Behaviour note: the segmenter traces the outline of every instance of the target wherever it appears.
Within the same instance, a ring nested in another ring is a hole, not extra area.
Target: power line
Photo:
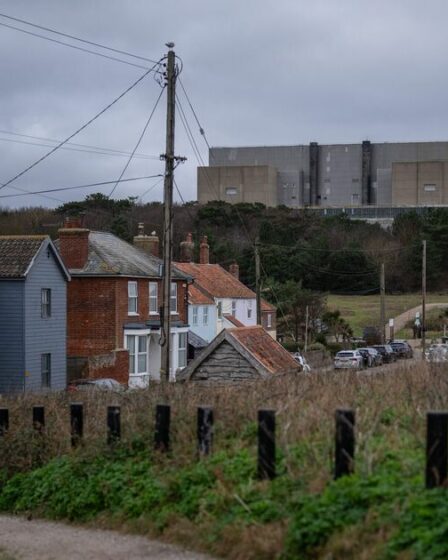
[[[1,17],[22,23],[26,25],[46,31],[68,38],[87,44],[108,50],[116,53],[121,54],[148,62],[152,63],[156,63],[157,61],[122,50],[117,49],[98,43],[84,39],[65,33],[58,31],[53,28],[43,26],[18,18],[4,14],[0,13],[0,17]]]
[[[61,45],[74,49],[101,57],[107,59],[142,69],[147,69],[147,66],[145,66],[134,63],[111,56],[74,45],[36,33],[29,31],[7,24],[0,22],[0,26],[21,32],[28,35],[39,38]]]
[[[40,158],[27,167],[22,171],[14,176],[5,183],[0,186],[0,190],[6,187],[29,171],[47,158],[87,127],[96,120],[142,81],[154,68],[155,66],[148,70],[134,82],[123,92],[104,108],[87,122],[79,128],[73,133]]]
[[[150,187],[142,194],[139,196],[137,200],[140,201],[150,192],[157,186],[164,181],[164,176],[162,176],[159,180]]]
[[[164,91],[165,86],[163,86],[158,96],[149,116],[139,137],[137,142],[124,167],[116,183],[110,192],[108,196],[111,197],[121,180],[129,166],[135,153],[139,146],[143,138],[150,123],[158,105]]]
[[[67,146],[64,146],[60,149],[71,151],[87,153],[103,155],[118,157],[128,157],[131,153],[121,153],[118,151],[103,151],[100,149],[87,149],[71,147]],[[1,142],[13,143],[26,145],[30,145],[38,147],[54,147],[54,144],[49,144],[34,142],[27,141],[8,138],[0,138]],[[135,159],[154,160],[159,159],[159,156],[151,156],[142,154],[142,155],[134,154]]]
[[[24,196],[29,195],[36,195],[40,194],[64,191],[95,187],[105,186],[113,184],[117,182],[116,178],[115,180],[86,184],[68,187],[64,187],[48,188],[43,190],[35,191],[27,191],[21,194],[0,195],[0,199],[7,198]],[[131,182],[158,177],[164,177],[160,174],[155,175],[145,176],[124,179],[118,181],[120,182]]]

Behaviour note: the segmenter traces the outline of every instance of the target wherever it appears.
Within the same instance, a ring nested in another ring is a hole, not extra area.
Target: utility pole
[[[171,329],[170,303],[171,287],[172,239],[173,228],[172,219],[173,187],[173,178],[175,157],[174,156],[175,124],[175,88],[176,84],[175,53],[172,49],[175,45],[169,42],[168,47],[166,74],[167,100],[166,139],[166,152],[162,157],[165,161],[164,196],[163,243],[162,299],[163,298],[161,321],[161,361],[160,376],[161,382],[169,382],[170,377]]]
[[[260,266],[259,237],[257,236],[255,243],[255,269],[256,291],[256,320],[258,325],[262,325],[261,314],[261,277]]]
[[[304,351],[307,352],[308,344],[308,334],[309,316],[309,307],[307,304],[306,309],[305,328],[305,338]]]
[[[380,312],[381,336],[382,344],[386,343],[386,338],[385,315],[385,267],[384,263],[381,264],[380,279]]]
[[[422,268],[422,326],[421,337],[422,359],[425,360],[426,344],[426,240],[423,240]]]

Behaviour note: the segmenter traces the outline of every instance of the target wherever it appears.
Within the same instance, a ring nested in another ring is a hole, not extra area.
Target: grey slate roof
[[[71,273],[75,275],[113,275],[140,277],[160,277],[160,267],[162,264],[162,260],[146,253],[109,232],[93,231],[89,231],[89,248],[87,262],[83,269],[71,269]],[[172,279],[190,279],[190,276],[180,271],[176,268],[172,266]]]
[[[47,236],[39,236],[0,236],[0,278],[24,278],[29,270],[36,255],[47,238]]]
[[[199,348],[203,348],[207,347],[209,343],[206,341],[201,337],[192,331],[188,331],[188,343],[192,346],[197,349]]]

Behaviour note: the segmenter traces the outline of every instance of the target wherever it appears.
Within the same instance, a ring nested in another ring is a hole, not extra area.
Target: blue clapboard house
[[[71,278],[49,236],[0,236],[0,394],[12,393],[41,392],[65,389],[67,377],[66,372],[66,333],[67,283]]]

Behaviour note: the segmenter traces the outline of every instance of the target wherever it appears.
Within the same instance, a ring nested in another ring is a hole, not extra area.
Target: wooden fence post
[[[429,489],[445,485],[447,478],[448,448],[448,413],[444,412],[429,412],[427,415],[427,431],[426,454],[426,469],[425,478],[426,488]]]
[[[354,471],[355,437],[354,426],[355,428],[355,415],[353,410],[347,409],[338,409],[336,412],[336,425],[335,448],[335,465],[334,478],[337,479],[343,476],[352,474]]]
[[[121,435],[120,412],[120,406],[108,406],[107,411],[107,444],[113,444],[120,440]]]
[[[275,447],[275,410],[258,410],[258,477],[261,479],[272,479],[276,476]]]
[[[155,431],[154,438],[154,446],[157,451],[166,452],[169,450],[170,444],[170,405],[157,405],[156,408]]]
[[[213,409],[209,407],[198,407],[197,426],[198,448],[200,456],[205,456],[211,454],[213,439],[213,424],[214,420]]]
[[[45,426],[45,410],[44,406],[34,406],[33,409],[33,426],[36,431],[41,432]]]
[[[83,428],[84,424],[83,419],[83,405],[80,403],[70,403],[70,414],[71,436],[71,444],[73,448],[79,443],[83,436]]]
[[[0,408],[0,437],[5,435],[9,428],[9,409],[7,408]]]

